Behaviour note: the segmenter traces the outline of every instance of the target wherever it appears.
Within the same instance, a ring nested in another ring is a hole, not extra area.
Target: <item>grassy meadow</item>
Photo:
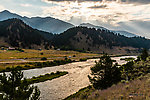
[[[83,53],[75,51],[70,51],[54,50],[41,50],[27,49],[23,49],[24,52],[19,51],[15,50],[0,50],[0,71],[4,71],[7,69],[5,68],[10,68],[20,66],[24,69],[28,69],[35,68],[33,67],[37,68],[37,66],[34,66],[30,63],[38,63],[36,62],[42,63],[47,62],[51,62],[55,60],[63,60],[67,58],[72,60],[73,61],[78,61],[89,58],[98,57],[100,56],[100,54],[88,53]],[[46,58],[46,60],[41,60],[42,58]],[[28,67],[26,67],[26,65],[30,65],[30,68]],[[51,65],[49,66],[52,66],[53,64]],[[55,64],[53,65],[57,65],[57,64]],[[6,70],[9,71],[9,70],[10,69]],[[59,63],[58,66],[59,65],[60,65]],[[41,67],[43,67],[42,65]]]
[[[59,50],[61,51],[57,50],[40,50],[42,51],[38,50],[28,49],[24,49],[24,52],[22,52],[14,50],[15,51],[7,50],[0,50],[0,59],[17,59],[32,58],[40,58],[44,57],[53,59],[54,57],[54,59],[58,57],[67,57],[71,56],[71,57],[75,55],[76,59],[77,58],[85,57],[98,56],[98,54],[88,53],[84,53],[73,51],[63,51]]]

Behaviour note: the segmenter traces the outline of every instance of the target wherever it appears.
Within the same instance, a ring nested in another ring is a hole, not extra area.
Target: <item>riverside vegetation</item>
[[[59,77],[65,75],[69,73],[64,71],[63,72],[57,71],[56,73],[52,72],[51,74],[46,73],[48,74],[37,76],[39,77],[32,77],[31,79],[27,79],[28,84],[30,84],[42,82],[49,80],[51,80]]]
[[[33,67],[37,68],[36,67],[32,65],[34,64],[35,66],[34,62],[35,63],[37,64],[38,62],[42,64],[42,65],[46,63],[43,62],[48,62],[64,60],[67,58],[72,60],[70,61],[80,61],[80,59],[87,58],[89,59],[99,57],[100,55],[101,54],[88,53],[84,53],[73,51],[51,50],[39,50],[23,49],[24,52],[22,52],[15,50],[8,50],[4,49],[6,50],[0,50],[0,69],[1,73],[3,71],[9,71],[9,70],[12,66],[15,67],[19,66],[25,69],[29,69]],[[27,66],[25,67],[23,66],[28,65],[28,68],[26,68]],[[45,60],[46,57],[47,60]],[[43,59],[44,58],[44,61]]]
[[[50,67],[55,66],[62,65],[74,62],[81,61],[87,61],[89,59],[94,59],[99,58],[100,54],[98,57],[98,55],[96,56],[92,56],[92,55],[85,58],[84,56],[82,59],[82,52],[81,54],[81,58],[76,59],[76,60],[71,58],[67,58],[66,55],[64,59],[60,58],[62,59],[60,59],[49,61],[45,61],[48,59],[45,57],[41,58],[42,60],[42,62],[36,61],[38,62],[30,62],[22,63],[18,64],[20,63],[16,63],[8,64],[2,63],[0,67],[0,72],[7,72],[11,71],[11,68],[14,67],[20,68],[21,70],[25,70],[37,68]]]
[[[132,61],[131,60],[129,61],[125,64],[119,67],[117,67],[117,64],[112,65],[112,61],[108,55],[105,55],[101,57],[99,62],[96,62],[96,65],[93,67],[91,67],[91,75],[89,75],[89,79],[92,85],[84,88],[80,90],[76,93],[66,98],[66,100],[75,99],[79,100],[84,99],[96,100],[113,99],[139,99],[141,100],[146,99],[150,99],[150,91],[149,87],[150,79],[150,65],[149,67],[150,61],[150,57],[149,57],[146,49],[144,49],[141,55],[136,60]],[[108,73],[109,71],[109,75]]]
[[[54,66],[61,65],[69,63],[75,62],[75,60],[67,59],[63,59],[65,60],[58,60],[43,62],[32,62],[27,64],[23,66],[16,66],[16,68],[23,70],[32,69],[37,68],[50,67]],[[8,72],[12,70],[12,68],[8,67],[5,69],[1,69],[0,72]]]
[[[50,74],[41,75],[37,77],[33,77],[30,79],[28,79],[24,78],[23,73],[21,70],[22,69],[16,68],[12,68],[10,74],[8,76],[4,73],[0,75],[0,100],[39,100],[40,98],[39,99],[40,93],[40,89],[39,91],[38,87],[31,85],[33,86],[29,85],[32,84],[42,82],[49,80],[51,80],[67,74],[69,73],[67,72],[62,72],[58,71],[55,73],[53,72]]]
[[[9,76],[5,76],[7,75],[4,73],[1,75],[0,76],[0,99],[3,100],[39,100],[40,98],[39,99],[40,93],[40,89],[39,91],[38,87],[29,85],[27,79],[23,77],[23,73],[20,69],[16,68],[12,68],[11,73],[10,72]]]

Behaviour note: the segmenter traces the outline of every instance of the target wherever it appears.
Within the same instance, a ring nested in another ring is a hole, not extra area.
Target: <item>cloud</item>
[[[125,0],[127,2],[132,3],[150,3],[150,0]],[[121,0],[123,1],[125,1],[123,0]]]
[[[146,3],[144,4],[149,3],[150,3],[150,0],[43,0],[41,1],[50,2],[60,2],[69,1],[73,2],[71,1],[75,2],[73,1],[83,2],[88,1],[95,2],[99,1],[97,2],[102,2],[103,1],[104,2],[113,1],[125,3],[137,3],[141,4]]]
[[[98,1],[103,1],[101,0],[41,0],[46,2],[53,1],[58,2],[71,1],[75,2],[76,1],[80,2],[89,1],[93,1],[91,2]]]
[[[29,16],[33,15],[29,12],[23,11],[18,14],[21,14],[23,16]]]
[[[79,2],[81,3],[75,2],[56,2],[57,6],[45,7],[41,8],[43,9],[43,13],[46,17],[46,15],[50,15],[51,16],[62,20],[69,21],[75,24],[77,23],[73,20],[81,19],[87,22],[90,21],[97,20],[117,26],[119,22],[124,22],[132,20],[137,20],[148,21],[150,20],[149,15],[150,17],[150,4],[140,5],[128,4],[124,3],[110,2],[106,3],[98,2]],[[78,22],[80,22],[79,20]]]
[[[20,4],[20,6],[25,7],[32,7],[34,5],[28,4]]]
[[[0,5],[0,11],[2,11],[6,9],[4,6]]]

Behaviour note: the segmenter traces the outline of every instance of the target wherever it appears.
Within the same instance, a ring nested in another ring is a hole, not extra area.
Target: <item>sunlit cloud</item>
[[[32,7],[34,5],[28,4],[20,4],[20,6],[25,7]]]
[[[85,17],[85,20],[89,21],[91,20],[95,20],[95,19],[100,21],[109,23],[115,25],[117,25],[117,23],[122,22],[133,20],[144,20],[142,21],[150,20],[149,18],[150,14],[150,4],[141,5],[127,4],[121,3],[117,3],[120,1],[114,2],[108,2],[107,0],[107,3],[101,2],[80,2],[80,3],[76,1],[75,2],[69,1],[64,1],[63,3],[61,2],[54,2],[59,6],[48,7],[44,7],[42,8],[45,15],[48,14],[54,17],[64,20],[68,20],[72,18],[72,16],[75,17],[80,18]]]
[[[24,11],[19,13],[23,16],[29,16],[33,15],[29,12],[26,12]]]
[[[0,11],[2,11],[6,9],[4,6],[0,5]]]
[[[56,0],[51,1],[43,0],[44,2],[52,4],[52,3],[57,5],[53,6],[47,7],[43,7],[42,9],[45,16],[48,15],[52,16],[52,17],[67,21],[76,25],[78,25],[82,23],[92,23],[92,24],[101,26],[105,27],[109,29],[116,30],[122,30],[134,33],[138,35],[144,36],[150,38],[149,34],[150,32],[148,27],[150,27],[150,17],[150,3],[145,3],[149,1],[141,2],[137,0],[130,0],[123,2],[121,0],[111,1],[104,0],[102,1],[96,1],[96,0],[93,2],[89,0],[86,0],[83,2],[68,0],[60,0],[54,1]]]

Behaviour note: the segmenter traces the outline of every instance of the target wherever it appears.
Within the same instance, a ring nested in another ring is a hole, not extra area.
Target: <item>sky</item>
[[[82,23],[90,23],[96,25],[105,27],[109,29],[116,30],[122,30],[134,33],[138,35],[144,36],[150,38],[150,28],[149,30],[150,24],[150,0],[0,0],[0,11],[7,10],[11,12],[16,13],[22,16],[33,17],[37,16],[44,17],[50,16],[64,21],[69,22],[75,25],[78,25]]]

